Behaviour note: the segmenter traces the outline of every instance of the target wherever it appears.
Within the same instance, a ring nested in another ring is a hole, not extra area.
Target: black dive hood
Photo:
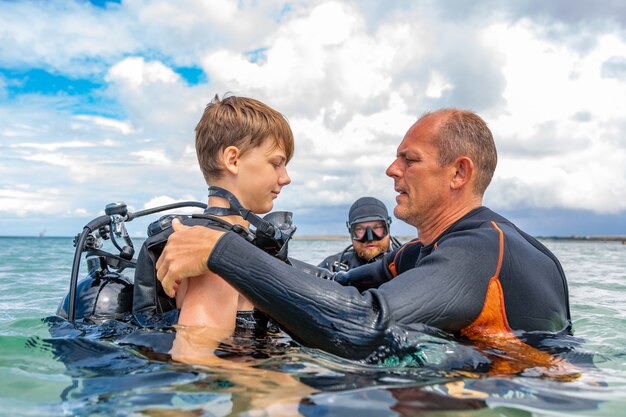
[[[389,234],[391,221],[392,221],[388,214],[387,209],[383,202],[373,197],[364,196],[354,202],[350,208],[348,218],[346,225],[350,233],[352,240],[360,242],[366,242],[379,241]],[[367,227],[361,236],[358,237],[355,229],[359,223],[369,222],[370,221],[382,221],[385,225],[385,229],[380,235],[374,232],[373,228]]]

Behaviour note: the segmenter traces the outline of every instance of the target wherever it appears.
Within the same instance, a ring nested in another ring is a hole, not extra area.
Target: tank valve
[[[105,210],[105,214],[109,216],[116,215],[123,216],[121,217],[126,217],[128,213],[128,211],[127,206],[125,202],[113,202],[115,203],[110,203],[106,205]]]

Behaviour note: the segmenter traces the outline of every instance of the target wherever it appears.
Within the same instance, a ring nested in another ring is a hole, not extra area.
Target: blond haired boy
[[[196,151],[200,167],[207,184],[227,190],[247,209],[258,214],[269,212],[273,207],[273,200],[277,198],[282,188],[292,182],[285,167],[293,155],[294,147],[293,134],[285,117],[277,111],[255,99],[233,96],[229,96],[221,99],[216,95],[206,108],[196,128]],[[205,326],[227,334],[234,330],[238,311],[252,310],[253,305],[220,277],[209,271],[193,280],[187,280],[180,284],[176,298],[177,305],[180,309],[178,324],[185,326]],[[208,207],[228,209],[230,204],[224,197],[210,196],[208,202]],[[229,214],[221,217],[225,221],[248,228],[249,222],[237,214]]]

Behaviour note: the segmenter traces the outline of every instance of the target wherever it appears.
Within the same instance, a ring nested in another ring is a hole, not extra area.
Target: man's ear
[[[462,188],[471,181],[475,173],[475,169],[473,161],[469,157],[464,156],[457,159],[452,166],[453,170],[453,175],[451,181],[451,188],[454,190],[458,190]]]
[[[228,146],[223,150],[222,155],[222,161],[224,165],[224,169],[229,172],[236,175],[238,173],[239,163],[239,158],[241,154],[239,149],[235,146]]]

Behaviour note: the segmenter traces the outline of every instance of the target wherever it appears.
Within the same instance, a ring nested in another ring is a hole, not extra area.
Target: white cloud
[[[0,43],[12,46],[0,49],[0,62],[4,67],[17,68],[29,66],[51,68],[61,73],[75,75],[99,72],[103,61],[107,61],[111,57],[136,48],[140,45],[139,40],[133,37],[133,28],[136,22],[132,16],[122,13],[120,9],[103,10],[92,6],[86,2],[63,1],[38,3],[28,2],[7,2],[2,5],[3,12],[0,16]]]
[[[502,156],[494,182],[498,191],[507,197],[494,199],[493,206],[502,208],[529,207],[582,209],[603,213],[616,213],[625,210],[626,158],[623,145],[617,147],[611,132],[621,126],[614,124],[626,114],[626,83],[602,77],[602,64],[613,55],[626,55],[626,43],[612,35],[600,36],[594,49],[584,52],[569,49],[568,45],[540,38],[538,26],[526,19],[513,26],[497,25],[489,29],[490,36],[500,43],[501,53],[506,56],[506,65],[502,68],[507,80],[507,87],[503,94],[507,101],[506,112],[490,121]],[[512,186],[513,192],[502,189]]]
[[[389,68],[392,64],[394,49],[389,43],[390,39],[377,39],[367,34],[364,20],[357,9],[338,2],[328,2],[294,13],[294,17],[265,39],[261,46],[267,45],[265,59],[259,62],[250,62],[243,53],[224,49],[211,52],[202,59],[203,67],[218,89],[251,94],[265,98],[280,109],[289,109],[291,114],[313,117],[323,109],[334,119],[349,120],[356,110],[370,107],[370,101],[386,95],[390,87]]]
[[[109,83],[107,87],[107,94],[115,97],[128,113],[128,119],[123,123],[129,126],[138,126],[134,138],[153,142],[155,146],[167,148],[169,152],[180,153],[187,144],[193,141],[193,129],[212,94],[207,92],[207,86],[190,87],[169,67],[160,61],[147,61],[140,57],[131,57],[116,63],[107,74],[105,78]]]
[[[265,1],[258,4],[225,0],[203,2],[184,0],[175,3],[165,0],[141,0],[125,1],[120,4],[107,3],[105,8],[96,7],[87,2],[69,0],[56,2],[4,2],[0,16],[0,43],[11,47],[0,48],[0,65],[9,68],[34,67],[50,69],[60,73],[81,76],[104,73],[109,65],[129,55],[150,55],[156,52],[169,57],[172,62],[182,66],[196,65],[198,53],[213,48],[214,43],[245,50],[262,34],[274,31],[283,9],[289,4],[285,1]]]
[[[166,205],[175,203],[185,201],[185,199],[177,199],[164,195],[156,196],[145,202],[142,209],[148,209]]]
[[[0,188],[0,213],[11,216],[24,217],[33,214],[44,214],[53,213],[58,214],[67,210],[67,203],[58,197],[63,195],[62,190],[49,188],[41,189],[33,189],[28,185],[16,185],[11,188]]]
[[[152,198],[145,203],[143,207],[144,210],[154,208],[165,206],[176,203],[191,202],[195,202],[206,203],[206,198],[199,199],[193,195],[188,194],[183,196],[180,198],[174,198],[164,195],[156,196]],[[168,213],[185,214],[192,214],[202,212],[203,210],[202,208],[194,207],[182,207],[165,211],[164,211],[159,215],[163,215]]]
[[[78,115],[73,118],[79,121],[86,122],[90,125],[94,125],[110,129],[118,132],[125,135],[133,133],[134,129],[132,127],[129,123],[109,118],[97,116],[87,115]],[[84,125],[80,124],[73,124],[72,127],[74,129],[79,129],[84,128]]]
[[[597,48],[586,54],[570,49],[566,45],[537,38],[538,28],[526,20],[513,27],[496,25],[488,31],[490,37],[498,40],[500,52],[506,56],[506,65],[502,68],[508,83],[503,95],[507,102],[507,112],[517,118],[517,123],[513,125],[507,123],[510,129],[514,129],[519,133],[528,133],[528,129],[546,119],[566,119],[582,108],[587,108],[606,116],[623,115],[626,104],[621,100],[626,88],[622,81],[603,79],[601,75],[601,65],[614,54],[626,55],[626,44],[611,35],[600,37]]]
[[[440,98],[445,92],[454,88],[454,86],[447,81],[442,74],[436,71],[431,71],[430,80],[425,93],[427,97],[434,98]]]
[[[73,209],[67,213],[67,216],[72,217],[78,217],[82,218],[87,217],[91,214],[85,209],[83,208],[76,208],[74,209]]]
[[[122,84],[124,88],[138,89],[145,84],[158,83],[169,84],[173,84],[180,81],[180,76],[166,66],[159,62],[145,62],[142,57],[131,57],[123,60],[113,66],[109,71],[105,79],[111,82],[116,82]]]
[[[162,150],[144,150],[142,151],[131,152],[131,156],[132,155],[139,157],[140,161],[147,164],[158,165],[171,165],[172,161]]]
[[[626,83],[621,75],[626,52],[623,28],[607,13],[593,9],[594,19],[605,19],[613,24],[583,25],[575,20],[576,12],[558,20],[558,8],[538,5],[530,11],[520,5],[471,4],[429,3],[431,8],[404,2],[365,2],[321,1],[289,3],[279,0],[266,2],[133,0],[98,8],[86,2],[7,2],[0,17],[0,67],[11,69],[39,69],[73,80],[85,79],[99,86],[87,92],[43,94],[22,78],[19,87],[9,73],[0,77],[0,190],[11,190],[14,183],[29,185],[22,194],[2,197],[11,212],[39,210],[29,200],[45,190],[62,190],[43,199],[49,217],[99,212],[108,200],[123,200],[136,208],[159,201],[176,200],[204,192],[205,186],[195,158],[193,130],[207,102],[217,93],[231,92],[261,99],[288,116],[296,138],[296,153],[288,168],[293,180],[276,205],[305,212],[310,208],[344,209],[360,195],[375,195],[392,205],[391,180],[384,175],[406,130],[422,112],[449,105],[477,110],[492,126],[500,153],[500,162],[487,202],[497,208],[536,207],[592,210],[599,213],[626,212],[626,160],[623,133],[626,128]],[[202,68],[208,81],[197,83],[187,81],[179,67]]]
[[[64,148],[92,148],[97,146],[98,144],[81,141],[71,141],[69,142],[63,142],[41,143],[30,143],[26,142],[15,144],[10,145],[10,147],[15,148],[30,148],[38,150],[44,150],[49,152],[58,150]]]

